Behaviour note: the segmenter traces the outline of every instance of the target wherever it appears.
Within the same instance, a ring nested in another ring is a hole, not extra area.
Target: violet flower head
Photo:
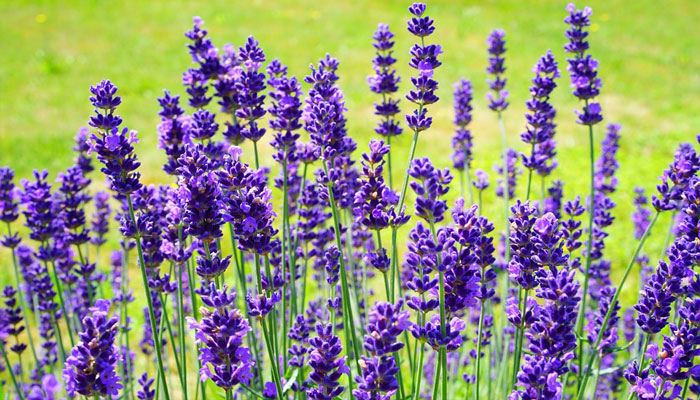
[[[45,170],[41,172],[35,170],[33,173],[34,179],[33,181],[24,180],[20,183],[24,186],[24,190],[21,194],[21,202],[24,208],[25,225],[30,231],[29,237],[34,240],[39,242],[43,242],[55,236],[62,231],[63,227],[60,219],[56,218],[56,213],[58,205],[51,193],[51,185],[47,183],[48,171]]]
[[[433,119],[427,116],[427,110],[425,106],[435,103],[440,99],[434,94],[438,87],[438,82],[433,79],[434,70],[442,64],[437,58],[443,52],[440,45],[430,44],[425,45],[425,38],[433,33],[435,29],[433,25],[434,20],[424,14],[426,10],[425,4],[415,3],[408,9],[414,16],[408,23],[408,31],[420,39],[420,43],[414,44],[410,51],[411,59],[408,65],[416,70],[417,76],[410,78],[414,87],[406,96],[407,100],[417,105],[418,108],[411,113],[406,115],[406,122],[410,129],[417,133],[430,128]]]
[[[449,185],[453,178],[448,168],[442,169],[436,169],[428,158],[420,158],[413,161],[407,174],[416,180],[410,182],[410,186],[417,195],[415,206],[415,214],[429,223],[436,223],[442,221],[447,208],[446,201],[441,199],[446,195],[449,190]]]
[[[469,80],[462,79],[454,85],[454,110],[455,118],[453,122],[457,129],[452,139],[452,147],[454,152],[451,156],[454,168],[458,170],[470,169],[472,160],[472,153],[473,139],[471,133],[467,128],[472,119],[472,86]]]
[[[15,221],[19,217],[18,207],[19,203],[18,201],[19,193],[13,181],[14,177],[14,171],[8,167],[0,167],[0,221],[8,224]]]
[[[489,102],[489,109],[500,113],[505,110],[509,104],[507,100],[509,93],[505,88],[506,84],[506,79],[504,76],[506,70],[505,65],[505,60],[504,55],[506,51],[505,44],[505,30],[498,29],[491,32],[486,41],[488,46],[489,60],[489,64],[485,71],[494,78],[486,80],[492,92],[487,93],[486,97]]]
[[[538,250],[533,242],[533,238],[540,233],[534,230],[535,223],[538,222],[538,229],[545,235],[552,232],[551,223],[548,219],[542,218],[540,219],[536,218],[537,213],[537,209],[531,206],[530,201],[523,203],[519,200],[511,207],[510,228],[509,240],[512,257],[508,264],[508,272],[511,280],[515,282],[521,287],[526,290],[532,289],[538,286],[537,273],[543,266],[532,258],[536,255]]]
[[[674,154],[674,160],[664,172],[660,178],[662,182],[656,186],[660,195],[652,195],[652,204],[657,211],[665,211],[675,209],[679,207],[678,203],[682,202],[682,195],[691,180],[697,173],[700,169],[700,158],[692,145],[685,143],[680,145],[678,149]]]
[[[220,291],[212,281],[209,290],[210,294],[201,298],[204,305],[200,310],[201,314],[200,321],[187,316],[188,326],[195,331],[195,341],[200,347],[199,359],[202,363],[200,374],[203,379],[211,379],[219,388],[230,390],[240,383],[247,384],[253,377],[253,369],[254,365],[248,347],[244,346],[244,340],[247,334],[251,329],[246,318],[235,306],[235,292],[228,293],[228,287],[225,283]]]
[[[121,359],[115,340],[117,335],[119,318],[115,315],[109,317],[110,302],[106,300],[97,300],[90,310],[90,314],[83,319],[84,331],[79,334],[80,340],[71,351],[71,355],[66,360],[63,378],[66,383],[66,389],[70,397],[79,394],[87,397],[96,396],[116,396],[122,387],[120,376],[116,374],[115,368]]]
[[[241,135],[247,139],[257,143],[264,135],[266,130],[258,126],[257,120],[265,115],[265,110],[263,106],[265,95],[261,94],[265,89],[265,76],[264,72],[259,72],[265,59],[264,51],[259,47],[259,42],[250,35],[244,46],[239,47],[239,55],[242,62],[243,71],[241,73],[241,81],[242,89],[238,95],[238,102],[241,108],[236,111],[236,116],[240,119],[247,122],[247,125],[244,124],[241,130]]]
[[[84,192],[91,181],[85,178],[82,170],[79,166],[74,165],[65,172],[58,174],[57,182],[61,183],[58,189],[60,194],[58,199],[60,211],[59,217],[62,219],[64,229],[66,234],[65,239],[68,244],[75,245],[80,245],[86,243],[89,239],[89,230],[85,227],[86,221],[84,205],[91,200],[90,196]]]
[[[136,395],[139,400],[153,400],[155,397],[155,390],[152,386],[154,382],[154,378],[149,378],[147,373],[144,373],[140,378],[139,376],[138,382],[141,388],[137,391]]]
[[[362,153],[362,173],[359,190],[354,195],[353,211],[356,221],[369,230],[381,230],[393,225],[406,223],[403,213],[397,217],[395,207],[398,202],[398,196],[391,188],[386,185],[383,174],[385,162],[384,158],[391,149],[380,140],[370,140],[370,153]]]
[[[89,129],[85,127],[81,127],[78,131],[74,139],[76,144],[73,148],[76,154],[74,161],[75,165],[79,166],[82,171],[85,175],[94,170],[90,156],[90,148],[87,142],[89,135]]]
[[[652,212],[651,209],[647,208],[649,202],[648,198],[645,194],[644,188],[640,187],[635,187],[635,196],[633,201],[635,206],[635,211],[632,212],[631,217],[635,229],[634,233],[635,239],[640,240],[649,225]]]
[[[595,165],[595,171],[594,182],[596,190],[608,194],[614,192],[617,187],[618,180],[615,176],[615,173],[619,167],[619,163],[617,160],[616,155],[619,148],[619,143],[620,137],[619,132],[622,127],[618,124],[608,124],[606,135],[601,145],[601,154]]]
[[[309,91],[305,103],[303,119],[305,123],[304,129],[309,133],[312,144],[317,147],[320,157],[324,160],[330,160],[339,155],[348,153],[354,149],[354,142],[347,136],[345,112],[346,111],[343,93],[336,83],[339,78],[336,73],[339,63],[327,53],[325,59],[319,60],[318,66],[310,65],[311,73],[304,78],[304,82],[314,86]]]
[[[556,111],[549,101],[551,93],[556,87],[555,80],[559,77],[558,64],[549,50],[537,63],[532,70],[535,74],[530,89],[531,99],[525,103],[528,111],[525,115],[527,123],[527,131],[521,134],[521,139],[526,143],[531,145],[532,150],[530,155],[521,154],[523,165],[527,168],[535,171],[542,176],[548,176],[557,164],[555,157],[556,153],[554,140],[555,130],[554,119],[556,115]]]
[[[380,23],[377,28],[373,36],[373,46],[376,51],[376,56],[372,59],[374,75],[369,76],[367,80],[370,90],[374,93],[382,95],[382,102],[374,104],[375,110],[375,114],[382,118],[375,129],[375,132],[381,136],[397,136],[401,134],[402,130],[394,116],[399,112],[398,99],[392,99],[391,96],[398,91],[398,84],[401,78],[396,75],[396,71],[393,65],[397,60],[393,57],[394,35],[389,29],[389,25]]]
[[[381,357],[395,353],[403,348],[404,344],[398,341],[398,338],[410,325],[409,319],[410,315],[410,311],[402,311],[403,304],[403,300],[399,300],[396,304],[381,302],[376,303],[372,308],[369,315],[369,323],[367,324],[363,347],[372,357]]]
[[[188,145],[178,161],[179,165],[180,183],[179,195],[182,199],[184,206],[183,218],[186,228],[184,233],[209,243],[222,236],[221,227],[223,223],[223,217],[221,213],[220,201],[222,194],[215,173],[209,170],[209,160],[204,153],[204,147],[200,144],[195,145]]]
[[[92,216],[91,223],[91,229],[92,235],[90,239],[90,243],[96,246],[100,246],[107,242],[105,236],[109,230],[109,219],[112,211],[109,202],[109,197],[108,193],[101,191],[97,191],[94,196],[95,211]]]
[[[300,98],[303,93],[301,83],[297,81],[296,77],[287,77],[285,72],[276,72],[275,66],[286,72],[286,67],[282,66],[275,58],[267,69],[270,78],[269,82],[271,89],[269,95],[273,104],[268,108],[268,112],[271,116],[270,127],[276,131],[271,144],[277,151],[272,158],[279,163],[298,163],[297,142],[300,136],[296,131],[302,127],[300,120],[302,113],[302,102]]]
[[[89,98],[94,108],[95,115],[90,118],[89,125],[97,129],[97,134],[91,134],[88,141],[91,152],[96,152],[98,160],[104,164],[101,170],[109,180],[111,189],[121,195],[127,195],[141,188],[140,173],[136,172],[140,165],[134,153],[133,144],[137,143],[136,132],[127,128],[119,130],[122,121],[120,117],[114,113],[117,107],[121,102],[121,98],[116,96],[117,88],[109,80],[104,80],[89,89],[93,95]]]
[[[162,110],[159,113],[161,121],[157,128],[159,142],[158,147],[164,150],[168,159],[162,168],[168,175],[177,175],[177,170],[178,166],[177,161],[184,151],[184,145],[186,140],[187,134],[183,116],[184,112],[179,105],[179,96],[175,95],[171,95],[169,91],[165,91],[163,97],[157,99]]]
[[[328,325],[316,324],[316,336],[308,340],[312,349],[309,356],[308,364],[312,370],[309,375],[309,379],[314,382],[317,386],[307,390],[307,396],[313,400],[332,400],[341,395],[345,388],[339,382],[343,374],[349,373],[349,369],[346,365],[346,357],[339,357],[343,350],[339,337],[332,334],[332,327]]]
[[[421,222],[420,222],[410,231],[405,262],[403,268],[406,272],[407,277],[406,288],[416,293],[407,300],[407,306],[412,309],[424,313],[434,310],[439,304],[437,299],[429,295],[437,286],[439,280],[430,274],[437,269],[437,253],[441,250],[434,241],[431,231]]]
[[[472,184],[477,190],[482,191],[489,187],[489,174],[484,171],[480,169],[476,169],[475,172],[475,178],[476,179],[472,180]]]
[[[522,170],[516,165],[519,157],[518,153],[512,149],[508,149],[505,154],[505,164],[507,169],[506,176],[507,176],[508,198],[514,198],[516,186],[517,186],[517,176],[521,174]],[[497,180],[496,193],[498,197],[503,197],[504,192],[503,171],[504,165],[503,161],[498,163],[495,163],[493,168],[497,173],[499,177]],[[503,158],[502,154],[501,158]]]
[[[592,58],[591,54],[585,54],[589,47],[587,40],[588,34],[586,29],[590,24],[590,16],[593,10],[587,6],[584,10],[576,10],[574,3],[569,3],[566,8],[569,15],[563,20],[570,26],[565,35],[569,41],[564,47],[565,51],[573,56],[567,59],[569,72],[574,96],[586,102],[581,111],[575,111],[578,116],[577,123],[584,125],[594,125],[603,120],[600,103],[591,102],[600,92],[601,82],[598,76],[598,61]]]
[[[14,343],[8,348],[19,357],[26,350],[27,345],[20,340],[20,336],[25,330],[25,325],[22,324],[23,319],[21,310],[16,297],[17,291],[11,286],[6,286],[2,293],[5,307],[0,310],[0,320],[3,325],[4,333],[8,336],[14,337]]]

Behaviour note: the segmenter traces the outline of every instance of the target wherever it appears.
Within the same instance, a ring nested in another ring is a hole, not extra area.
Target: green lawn
[[[89,117],[88,86],[106,77],[119,86],[124,105],[119,110],[127,126],[139,131],[141,142],[137,146],[145,182],[163,182],[167,177],[160,170],[165,155],[156,148],[157,98],[165,87],[181,94],[180,75],[190,64],[183,33],[190,28],[192,15],[201,15],[216,44],[240,44],[252,33],[261,43],[269,59],[276,57],[289,66],[291,74],[306,75],[308,65],[329,52],[341,61],[340,82],[347,99],[349,132],[364,150],[373,133],[372,102],[376,100],[365,84],[372,56],[371,35],[378,22],[387,22],[397,35],[396,51],[404,94],[409,80],[408,50],[414,39],[405,29],[408,2],[359,0],[349,3],[308,1],[210,1],[199,6],[189,2],[129,1],[118,2],[66,1],[0,1],[0,163],[15,167],[18,177],[28,177],[33,168],[50,168],[52,176],[72,163],[72,136]],[[700,122],[700,59],[693,56],[700,48],[700,36],[686,34],[695,31],[700,9],[693,0],[658,1],[595,1],[588,2],[594,9],[591,43],[592,54],[600,60],[605,121],[623,124],[620,158],[620,186],[613,198],[618,204],[615,214],[618,219],[607,242],[616,272],[629,257],[633,247],[629,217],[634,185],[651,189],[680,141],[693,141]],[[428,9],[438,28],[430,40],[444,46],[443,65],[436,73],[442,100],[430,109],[435,127],[421,136],[417,156],[430,156],[438,166],[449,166],[451,127],[451,84],[462,77],[472,79],[475,89],[475,117],[471,128],[475,138],[475,165],[490,172],[501,146],[495,117],[485,106],[486,35],[494,28],[506,29],[508,46],[507,61],[511,106],[505,114],[510,144],[522,152],[525,148],[518,138],[524,127],[523,113],[533,63],[549,48],[559,60],[563,76],[552,100],[558,109],[559,168],[554,175],[566,182],[565,197],[586,193],[588,160],[587,130],[573,123],[576,104],[569,91],[563,51],[566,2],[482,1],[431,1]],[[394,165],[403,166],[410,138],[405,134],[395,145]],[[486,213],[499,224],[501,207],[490,193]],[[666,227],[663,220],[650,246],[656,256]],[[271,164],[269,146],[263,146],[264,159]],[[596,127],[596,138],[601,139],[604,125]],[[402,176],[400,168],[394,168],[395,180]]]

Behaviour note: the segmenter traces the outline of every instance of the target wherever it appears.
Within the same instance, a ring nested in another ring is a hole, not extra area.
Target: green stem
[[[358,374],[362,373],[359,363],[359,357],[362,353],[359,347],[359,343],[357,340],[354,325],[350,323],[355,321],[352,314],[352,309],[350,305],[350,297],[347,279],[347,275],[344,257],[339,257],[340,267],[341,289],[342,293],[341,300],[344,312],[343,314],[344,325],[351,335],[346,334],[346,353],[349,359],[351,355],[350,352],[351,347],[355,352],[355,361]],[[342,250],[341,236],[338,211],[336,202],[333,193],[333,183],[329,182],[327,187],[331,208],[334,226],[334,230],[337,248]],[[326,162],[322,162],[325,175],[328,176],[328,167]],[[351,393],[352,391],[353,383],[350,376],[349,383]]]
[[[401,189],[398,206],[396,209],[397,214],[401,213],[404,205],[408,184],[409,175],[408,173],[415,155],[419,132],[416,130],[413,137],[406,168],[404,172],[404,177]],[[395,287],[397,280],[398,261],[397,259],[398,255],[397,236],[398,227],[392,227],[392,252],[391,261],[392,265],[391,278],[391,285],[392,291],[391,300],[393,301],[395,297]],[[422,110],[422,105],[419,108],[419,115]]]
[[[16,284],[17,290],[21,294],[19,295],[20,307],[22,312],[22,316],[25,322],[29,344],[36,366],[40,365],[39,361],[33,340],[31,334],[28,334],[32,331],[30,325],[27,310],[27,306],[24,295],[22,293],[20,276],[15,252],[14,249],[9,249],[12,254],[12,259]],[[7,224],[8,236],[12,236],[11,227],[8,221]]]
[[[479,323],[477,335],[477,350],[476,361],[475,384],[475,389],[476,399],[479,400],[480,384],[480,371],[481,355],[482,335],[484,320],[484,312],[485,300],[481,300],[480,303],[481,305],[480,310]],[[482,286],[484,281],[483,278],[484,274],[482,272]]]
[[[517,374],[520,366],[520,362],[524,335],[525,320],[527,309],[527,303],[529,292],[529,290],[524,290],[524,296],[525,297],[521,296],[521,326],[518,327],[516,333],[516,341],[515,352],[513,362],[513,373],[511,381],[513,386],[514,386],[517,380]],[[522,287],[520,290],[522,296]]]
[[[593,236],[593,224],[595,208],[595,156],[594,143],[593,126],[589,124],[589,136],[590,178],[589,212],[588,231],[588,239],[586,245],[586,260],[583,281],[583,288],[581,298],[581,304],[577,318],[576,331],[580,339],[578,344],[579,350],[579,374],[583,373],[582,366],[584,352],[583,351],[583,324],[586,311],[586,307],[589,283],[589,278],[592,259],[591,255]],[[584,106],[588,107],[588,101],[587,99]]]
[[[157,340],[157,329],[153,303],[150,293],[143,254],[142,245],[140,241],[140,233],[137,228],[136,238],[135,238],[138,256],[139,264],[141,272],[148,309],[150,321],[151,329],[156,337],[154,343],[158,366],[158,370],[163,385],[164,393],[166,400],[170,400],[170,397],[167,385],[161,349],[161,344],[159,340]],[[127,195],[128,208],[133,225],[138,227],[134,212],[131,196]]]
[[[17,392],[17,396],[18,396],[20,400],[24,400],[24,394],[22,389],[14,373],[12,365],[8,357],[5,347],[4,342],[0,339],[0,350],[2,351],[2,355],[6,365],[6,369],[8,370],[9,374]]]
[[[620,294],[642,247],[659,216],[660,212],[657,211],[643,235],[636,250],[627,267],[620,282],[617,286],[617,289],[611,300],[610,304],[613,305],[617,302]],[[586,370],[580,383],[577,396],[577,400],[583,400],[584,391],[590,372],[591,367],[595,358],[595,352],[593,352],[588,361]],[[613,312],[616,307],[610,306],[601,325],[595,344],[591,347],[594,349],[598,348]]]
[[[530,200],[531,187],[533,172],[533,168],[528,168],[528,179],[527,183],[526,200]],[[531,160],[534,155],[534,153],[535,145],[533,141],[531,148],[531,152],[530,154]]]

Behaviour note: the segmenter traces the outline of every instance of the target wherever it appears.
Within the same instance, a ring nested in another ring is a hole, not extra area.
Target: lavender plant
[[[163,169],[170,181],[154,186],[138,161],[136,132],[122,126],[116,85],[106,79],[89,88],[94,113],[75,138],[75,161],[51,182],[46,169],[17,184],[11,167],[0,167],[0,219],[8,231],[0,239],[13,263],[14,285],[5,285],[0,313],[0,383],[7,397],[23,400],[69,398],[152,399],[420,399],[692,399],[700,392],[700,300],[700,234],[700,158],[692,144],[680,145],[649,201],[640,186],[633,201],[634,249],[608,238],[608,228],[616,222],[618,152],[625,151],[620,125],[611,123],[599,144],[593,130],[602,120],[598,63],[590,54],[591,9],[566,6],[567,65],[574,97],[583,103],[575,122],[588,127],[591,185],[589,193],[569,193],[554,176],[569,160],[557,160],[555,96],[560,62],[549,50],[536,63],[530,83],[521,148],[510,148],[503,120],[511,98],[506,90],[505,31],[495,30],[488,37],[488,108],[496,113],[503,146],[494,186],[479,165],[484,157],[472,144],[481,132],[469,128],[475,111],[473,80],[462,79],[454,86],[454,132],[451,161],[417,157],[419,135],[427,134],[435,117],[427,109],[437,102],[440,45],[426,42],[436,29],[424,3],[410,5],[407,28],[414,41],[408,63],[414,72],[404,98],[414,105],[399,122],[399,81],[393,47],[400,37],[381,22],[373,36],[373,75],[368,78],[369,92],[382,97],[374,104],[379,140],[356,144],[347,119],[339,60],[327,54],[300,80],[278,59],[270,59],[251,35],[239,48],[227,43],[218,49],[198,16],[185,36],[192,63],[183,75],[184,99],[168,90],[158,99],[157,146],[165,152]],[[677,212],[674,228],[658,261],[642,250],[661,212]],[[400,188],[392,185],[392,159],[403,128],[414,132]],[[638,264],[641,290],[634,302],[624,283]],[[503,201],[504,215],[492,218],[488,201]],[[452,201],[453,170],[457,171],[461,197]],[[613,267],[628,261],[618,284],[613,283]],[[141,278],[142,296],[129,277],[137,268]],[[273,154],[274,166],[261,165],[261,154]],[[517,176],[527,169],[527,184],[518,185]],[[616,252],[632,255],[629,260],[615,260]],[[108,191],[94,191],[105,177]],[[99,176],[92,162],[93,153],[101,164]],[[539,197],[531,185],[540,176]]]

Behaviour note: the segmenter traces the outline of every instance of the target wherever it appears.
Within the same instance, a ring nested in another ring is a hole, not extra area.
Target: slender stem
[[[633,255],[613,296],[610,303],[611,305],[615,305],[631,270],[634,265],[638,255],[651,230],[655,224],[661,212],[657,211],[641,238],[638,246]],[[595,352],[593,352],[588,361],[586,370],[579,386],[577,397],[578,400],[582,400],[584,395],[584,390],[590,373],[590,369],[595,358]],[[591,347],[594,349],[598,348],[613,312],[616,307],[610,306],[603,320],[595,344]]]
[[[595,158],[593,126],[589,124],[589,145],[590,167],[590,189],[589,204],[588,239],[586,245],[586,260],[583,281],[583,288],[581,298],[581,304],[577,319],[576,330],[579,338],[581,338],[579,341],[579,374],[583,373],[582,369],[583,355],[583,322],[586,311],[586,307],[589,283],[589,278],[592,259],[591,255],[593,236],[593,224],[595,209]],[[585,104],[588,108],[588,99]]]
[[[425,342],[421,341],[420,347],[419,361],[417,364],[417,372],[414,376],[414,383],[415,387],[414,392],[414,400],[418,400],[420,397],[420,392],[421,384],[423,376],[422,373],[424,357],[425,349]],[[418,346],[415,347],[418,348]]]
[[[513,362],[513,366],[512,385],[515,385],[517,378],[517,374],[519,369],[524,336],[525,316],[526,318],[528,296],[529,294],[529,290],[524,290],[524,296],[525,297],[521,296],[521,325],[517,328],[516,337],[517,343],[516,341],[515,352]],[[521,287],[521,295],[523,292]]]
[[[408,185],[409,174],[408,173],[415,155],[419,132],[416,130],[413,137],[406,168],[404,171],[404,177],[401,189],[398,206],[396,209],[397,214],[402,212],[405,200],[406,193]],[[392,265],[391,278],[392,296],[391,295],[392,302],[395,297],[394,285],[396,285],[397,281],[398,260],[397,233],[398,227],[392,227],[392,254],[391,259]],[[419,115],[422,110],[422,105],[419,108]]]
[[[531,191],[531,187],[533,172],[533,168],[528,168],[529,172],[528,173],[528,178],[526,196],[526,200],[529,200]],[[532,160],[534,155],[535,143],[533,142],[532,144],[530,156]]]
[[[279,376],[279,370],[276,358],[271,341],[271,339],[266,326],[265,317],[260,319],[265,342],[268,352],[270,360],[271,366],[271,373],[276,389],[279,400],[283,398],[282,386],[280,377]]]
[[[600,357],[598,357],[598,362],[596,375],[593,392],[593,398],[595,398],[599,382],[601,368],[602,362],[602,356]]]
[[[477,350],[476,361],[475,384],[475,389],[476,399],[479,400],[480,384],[480,371],[481,355],[482,335],[484,320],[484,312],[485,300],[480,300],[480,306],[481,304],[480,310],[479,323],[477,335]],[[484,281],[483,276],[484,275],[482,272],[482,285]]]
[[[475,200],[472,187],[471,180],[470,166],[467,164],[465,165],[466,179],[466,186],[467,186],[470,198],[470,204],[474,204],[474,200]]]
[[[256,170],[260,168],[259,165],[259,158],[257,146],[257,141],[254,141],[253,143],[254,147],[255,165]]]
[[[31,332],[31,327],[29,321],[27,310],[27,305],[23,294],[24,290],[21,289],[21,283],[19,271],[17,261],[16,255],[14,249],[9,249],[12,254],[12,259],[17,289],[18,292],[20,292],[19,296],[20,306],[22,312],[22,316],[25,322],[29,344],[36,366],[40,365],[39,361],[33,340],[32,335],[28,333]],[[12,236],[11,227],[8,221],[7,224],[8,236]]]
[[[362,373],[359,363],[359,357],[362,353],[359,347],[359,343],[357,340],[353,322],[355,321],[352,314],[352,309],[350,305],[350,295],[347,280],[347,276],[344,257],[339,257],[340,269],[341,287],[342,293],[341,300],[344,312],[343,314],[344,325],[351,335],[346,334],[346,355],[350,356],[351,343],[355,353],[355,361],[358,374]],[[329,181],[327,186],[333,219],[336,244],[339,250],[342,249],[341,237],[339,219],[337,205],[333,193],[333,182]],[[326,176],[328,176],[328,167],[326,162],[322,162],[324,170]],[[353,386],[352,378],[349,379],[350,393]]]
[[[509,191],[507,149],[507,141],[505,127],[501,111],[497,112],[499,128],[501,134],[502,144],[503,170],[502,174],[503,184],[504,214],[505,247],[505,260],[507,264],[510,257],[510,242],[508,233],[509,225]]]
[[[646,353],[649,343],[650,343],[651,335],[650,333],[645,333],[645,337],[643,347],[641,353],[639,354],[639,358],[638,365],[639,371],[642,371],[645,360]],[[629,397],[628,395],[628,400],[630,400],[635,397],[635,392],[630,392]]]
[[[184,399],[188,400],[187,373],[186,356],[187,350],[186,352],[185,336],[186,336],[184,319],[185,319],[183,291],[183,282],[182,278],[183,272],[183,264],[178,264],[178,277],[177,281],[178,285],[177,289],[178,293],[177,305],[178,307],[178,321],[179,327],[180,351],[182,355],[180,363],[183,371],[182,378],[182,382]],[[177,354],[175,354],[175,358],[177,359]]]
[[[156,337],[154,344],[157,360],[159,373],[163,385],[164,393],[166,400],[170,400],[170,396],[168,391],[165,373],[162,357],[161,344],[159,340],[157,340],[157,329],[153,303],[150,293],[143,254],[142,245],[140,241],[140,232],[137,228],[136,239],[135,237],[139,262],[142,278],[142,282],[144,286],[145,295],[147,302],[151,328],[152,331]],[[138,227],[134,212],[131,196],[127,194],[127,201],[132,224],[136,227]]]
[[[391,155],[391,151],[389,151],[387,155],[388,178],[389,184],[389,189],[393,189],[392,168]],[[391,135],[387,135],[387,143],[390,147],[391,149]]]
[[[24,394],[16,377],[6,351],[4,343],[1,339],[0,342],[0,350],[2,351],[2,355],[13,383],[17,392],[17,396],[18,396],[20,400],[24,400]]]

